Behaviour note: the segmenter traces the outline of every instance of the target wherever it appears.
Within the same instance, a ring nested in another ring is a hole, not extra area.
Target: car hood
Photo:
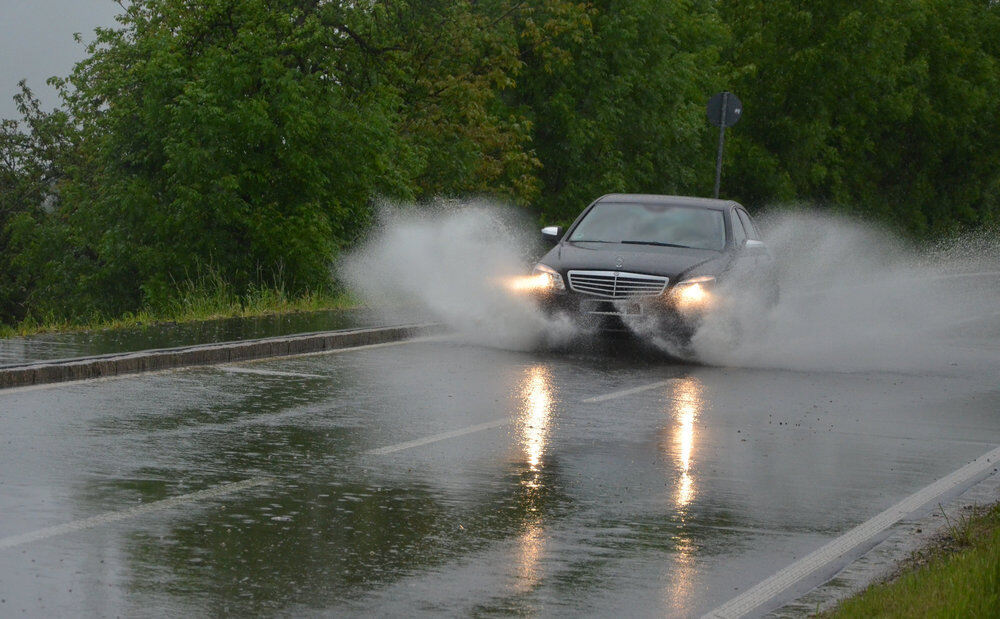
[[[714,275],[721,271],[725,262],[725,253],[709,250],[642,245],[575,242],[563,242],[548,252],[540,261],[566,275],[567,270],[599,270],[629,272],[665,276],[674,282],[696,270],[698,275],[705,274]]]

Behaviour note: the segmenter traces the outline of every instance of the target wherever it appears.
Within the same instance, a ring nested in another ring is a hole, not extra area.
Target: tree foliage
[[[726,34],[711,1],[663,2],[652,0],[603,0],[590,4],[578,27],[566,28],[553,37],[560,53],[538,53],[529,46],[524,49],[525,66],[513,97],[526,108],[535,128],[533,142],[542,165],[540,177],[544,187],[540,207],[551,220],[570,222],[588,202],[606,192],[684,193],[702,191],[710,181],[712,154],[706,138],[704,107],[707,95],[722,84],[719,57]]]
[[[374,11],[370,37],[384,52],[375,67],[379,80],[391,86],[398,97],[398,133],[412,165],[410,190],[416,199],[475,194],[497,195],[524,204],[537,195],[538,183],[535,173],[539,163],[531,150],[531,124],[521,115],[504,104],[498,93],[511,87],[520,66],[515,34],[510,27],[523,2],[482,3],[448,0],[429,0],[422,2],[385,2],[385,11]]]
[[[273,285],[293,294],[331,286],[329,267],[339,249],[350,246],[371,222],[373,201],[381,197],[416,201],[473,194],[492,196],[530,208],[549,223],[568,222],[594,197],[611,191],[706,194],[711,190],[716,132],[704,119],[704,102],[716,90],[732,90],[746,103],[744,118],[729,134],[723,192],[754,207],[800,200],[856,212],[920,235],[939,234],[1000,220],[1000,152],[992,143],[1000,128],[1000,7],[991,0],[864,0],[853,3],[794,0],[362,0],[134,0],[124,3],[117,27],[98,30],[85,59],[64,79],[55,80],[64,98],[60,109],[44,113],[25,86],[17,96],[22,119],[0,125],[0,321],[15,321],[30,313],[66,318],[111,315],[167,304],[182,284],[207,276],[241,293]]]
[[[837,206],[889,222],[916,233],[939,233],[997,219],[1000,154],[992,142],[1000,127],[1000,68],[997,45],[1000,40],[1000,11],[995,3],[978,0],[868,0],[852,3],[829,2],[724,0],[718,4],[733,33],[728,59],[734,71],[733,87],[748,105],[744,121],[735,132],[727,185],[748,202],[806,200]]]
[[[106,308],[114,313],[145,302],[160,304],[175,284],[208,267],[239,288],[279,277],[292,291],[324,286],[330,257],[337,245],[354,237],[367,220],[366,202],[373,192],[390,189],[400,174],[389,154],[395,146],[393,96],[375,83],[351,79],[351,59],[359,57],[358,45],[341,29],[328,27],[323,21],[345,18],[324,12],[325,3],[205,0],[194,5],[184,0],[146,0],[133,3],[121,19],[123,28],[99,30],[89,58],[76,67],[67,100],[73,116],[81,123],[92,159],[87,175],[74,178],[65,192],[75,199],[66,215],[89,252],[92,274],[81,283],[104,299],[122,304]]]
[[[59,207],[59,190],[72,166],[75,150],[74,130],[65,112],[45,113],[23,80],[14,99],[22,116],[21,122],[8,119],[0,121],[0,323],[11,322],[25,315],[31,294],[38,281],[38,270],[31,261],[31,255],[22,244],[18,231],[31,226],[37,219],[50,217]]]

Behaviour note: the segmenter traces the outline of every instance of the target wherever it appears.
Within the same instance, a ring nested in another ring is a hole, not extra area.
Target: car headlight
[[[700,276],[687,279],[677,284],[672,291],[672,300],[680,310],[695,310],[707,308],[713,302],[713,291],[716,281],[715,277],[707,276]]]
[[[528,276],[521,276],[512,278],[507,281],[507,286],[511,291],[518,292],[539,292],[560,291],[565,290],[565,286],[562,276],[554,269],[543,264],[537,264],[534,268],[532,274]]]
[[[557,290],[565,290],[565,285],[562,276],[554,269],[543,264],[539,263],[533,268],[532,277],[537,278],[541,285],[540,287],[544,289]]]

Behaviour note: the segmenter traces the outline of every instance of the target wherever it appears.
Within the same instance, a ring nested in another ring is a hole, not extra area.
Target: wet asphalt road
[[[690,616],[706,612],[881,510],[1000,444],[1000,357],[983,333],[1000,333],[1000,318],[955,333],[955,364],[931,373],[840,373],[700,367],[624,348],[535,353],[494,350],[443,339],[239,365],[238,370],[206,368],[0,394],[0,616],[84,615],[109,616],[252,614],[308,615],[519,614]],[[208,489],[208,494],[134,516],[124,510]],[[230,492],[224,484],[246,480],[250,486]]]

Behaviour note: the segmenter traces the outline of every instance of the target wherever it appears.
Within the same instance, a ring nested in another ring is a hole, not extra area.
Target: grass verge
[[[946,535],[928,549],[913,554],[896,577],[887,582],[873,585],[859,595],[844,601],[836,609],[822,616],[836,619],[862,617],[1000,617],[1000,503],[990,508],[978,508],[949,522]]]
[[[114,317],[96,316],[82,320],[69,320],[50,316],[40,318],[30,317],[15,326],[0,325],[0,337],[22,336],[61,332],[78,332],[109,329],[125,329],[164,323],[180,323],[239,317],[255,317],[278,314],[352,308],[358,305],[357,300],[348,293],[312,292],[290,297],[282,288],[255,288],[242,295],[235,294],[226,285],[206,286],[191,283],[179,286],[177,295],[162,308],[150,308],[137,312]]]

